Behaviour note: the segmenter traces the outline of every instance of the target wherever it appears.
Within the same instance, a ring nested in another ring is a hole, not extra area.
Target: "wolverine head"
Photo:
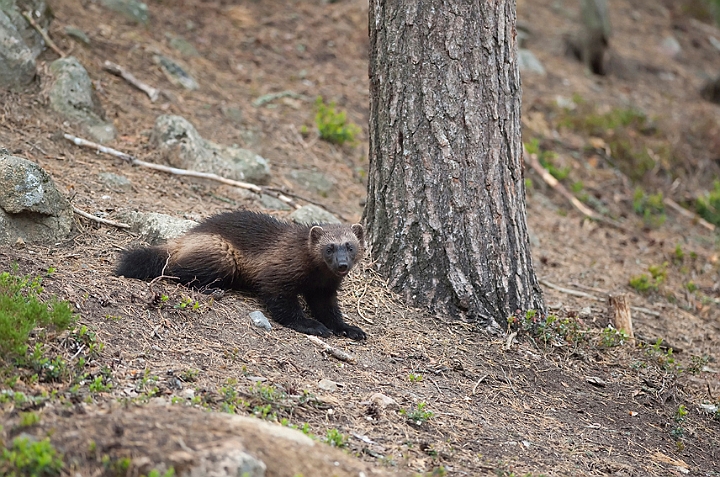
[[[364,250],[364,231],[362,225],[356,224],[350,226],[334,225],[314,226],[310,229],[310,247],[316,256],[320,256],[328,268],[339,277],[344,277],[360,259]]]

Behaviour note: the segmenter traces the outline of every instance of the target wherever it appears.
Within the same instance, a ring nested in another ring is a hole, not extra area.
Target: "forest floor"
[[[720,39],[719,29],[685,16],[669,2],[612,1],[612,73],[597,77],[563,54],[563,35],[571,33],[579,13],[573,0],[518,1],[518,18],[530,32],[526,45],[546,67],[547,75],[523,74],[523,140],[589,207],[623,223],[623,230],[587,220],[528,168],[528,217],[535,267],[556,322],[541,330],[522,319],[515,339],[488,336],[469,323],[446,320],[402,304],[369,265],[351,274],[340,299],[349,321],[369,333],[362,344],[334,337],[327,342],[356,356],[356,364],[344,363],[322,353],[305,336],[276,325],[270,333],[253,327],[246,314],[259,306],[251,296],[231,292],[220,298],[198,294],[170,282],[147,283],[112,276],[118,251],[140,242],[136,235],[77,217],[77,234],[61,245],[0,248],[0,272],[17,264],[21,273],[44,276],[45,291],[71,303],[101,349],[87,356],[87,375],[79,382],[36,382],[28,371],[0,386],[26,396],[53,395],[49,402],[2,401],[3,438],[20,430],[21,411],[70,414],[115,402],[183,405],[250,414],[303,428],[320,439],[342,434],[346,451],[374,465],[399,472],[450,475],[720,476],[720,413],[711,411],[720,404],[720,267],[717,235],[670,209],[653,208],[647,198],[660,191],[680,204],[689,204],[712,187],[720,158],[720,108],[704,101],[698,92],[704,79],[720,72],[720,53],[708,38]],[[151,27],[135,26],[91,1],[54,0],[50,35],[87,68],[107,115],[120,133],[110,146],[148,161],[155,158],[147,138],[158,115],[177,114],[189,119],[206,139],[248,148],[270,160],[274,185],[319,203],[349,223],[361,220],[367,167],[368,79],[367,1],[303,2],[293,0],[149,2]],[[22,92],[0,92],[0,145],[43,166],[78,208],[115,218],[122,211],[158,212],[195,220],[238,207],[261,208],[256,198],[237,189],[144,170],[69,144],[58,132],[78,133],[51,112],[44,97],[47,71],[41,66],[38,83]],[[362,130],[357,145],[336,146],[318,139],[314,126],[316,96],[335,101]],[[607,293],[626,293],[634,307],[635,345],[621,344],[607,325]],[[157,52],[179,59],[201,86],[191,93],[171,84],[152,60]],[[142,80],[168,92],[155,103],[101,67],[106,59],[127,67]],[[330,192],[319,193],[295,181],[294,171],[318,171],[332,180]],[[47,351],[66,360],[77,359],[66,334],[44,344]],[[108,189],[97,174],[109,171],[130,178],[132,190]],[[92,40],[88,47],[75,42],[63,30],[70,25],[83,29]],[[368,402],[376,391],[394,399],[398,407],[384,410]],[[177,36],[189,41],[199,54],[183,55],[170,45]],[[256,107],[252,103],[262,95],[286,91],[298,93]],[[644,292],[630,286],[630,278],[651,272],[655,274]],[[672,35],[683,49],[673,57],[660,45]],[[73,465],[90,469],[101,465],[87,456]],[[48,63],[57,57],[49,49],[40,58]],[[573,296],[550,285],[588,294]]]

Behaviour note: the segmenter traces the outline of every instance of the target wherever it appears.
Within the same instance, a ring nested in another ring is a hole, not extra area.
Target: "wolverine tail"
[[[121,256],[115,272],[116,276],[124,276],[128,278],[134,278],[146,280],[161,276],[168,263],[169,254],[166,248],[162,247],[146,247],[125,251]]]

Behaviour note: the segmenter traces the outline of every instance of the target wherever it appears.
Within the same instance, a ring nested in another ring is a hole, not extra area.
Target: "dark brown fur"
[[[358,340],[367,337],[361,329],[344,323],[337,301],[337,292],[344,277],[361,257],[364,250],[364,236],[361,224],[309,226],[280,221],[268,215],[246,211],[236,211],[210,217],[183,236],[161,246],[141,248],[125,252],[121,257],[116,271],[117,275],[148,280],[162,275],[176,277],[181,283],[203,290],[217,288],[253,291],[265,305],[275,321],[303,333],[328,337],[332,333]],[[315,320],[305,317],[298,299],[299,294],[303,296]]]

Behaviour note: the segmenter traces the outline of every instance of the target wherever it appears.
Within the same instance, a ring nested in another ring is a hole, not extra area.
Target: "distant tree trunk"
[[[365,211],[372,257],[397,291],[412,303],[425,306],[435,313],[475,320],[487,328],[505,327],[507,318],[518,310],[535,309],[544,314],[544,302],[532,265],[527,231],[520,120],[521,93],[516,51],[515,0],[370,0],[370,67],[371,89],[370,133],[370,165],[367,203]]]
[[[720,104],[720,74],[714,80],[710,80],[706,82],[703,86],[701,90],[701,94],[703,98],[711,102],[715,103]]]
[[[584,63],[588,70],[597,75],[607,75],[607,51],[609,47],[609,41],[612,34],[607,0],[580,0],[581,14],[581,23],[580,28],[576,34],[566,39],[567,51],[580,61]]]

